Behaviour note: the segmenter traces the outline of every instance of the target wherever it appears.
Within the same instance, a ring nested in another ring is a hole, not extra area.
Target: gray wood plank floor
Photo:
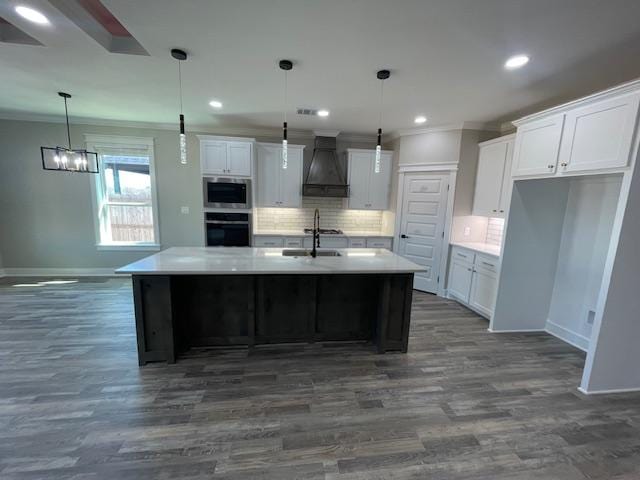
[[[339,480],[384,479],[640,479],[640,394],[586,397],[577,391],[584,359],[582,353],[545,334],[490,335],[486,321],[455,303],[415,292],[409,354],[376,355],[371,346],[283,346],[246,350],[194,351],[174,365],[154,364],[138,369],[130,281],[126,279],[85,279],[76,284],[15,287],[16,283],[35,283],[35,279],[0,279],[0,479],[314,479]]]

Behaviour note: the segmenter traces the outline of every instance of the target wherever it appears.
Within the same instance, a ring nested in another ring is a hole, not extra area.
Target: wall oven
[[[205,212],[205,242],[206,246],[250,246],[251,228],[251,214],[247,213],[219,212]]]
[[[220,177],[203,177],[203,195],[205,208],[226,208],[251,209],[251,180],[247,179]]]

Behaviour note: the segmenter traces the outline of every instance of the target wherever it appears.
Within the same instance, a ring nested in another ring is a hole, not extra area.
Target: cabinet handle
[[[548,165],[549,170],[550,169],[553,169],[554,167],[554,165]]]
[[[495,267],[496,266],[492,264],[484,261],[482,261],[483,264],[491,267]]]
[[[495,209],[493,209],[493,212],[497,212],[497,210]]]
[[[400,237],[401,238],[405,239],[410,237],[404,234],[401,234]]]
[[[467,255],[465,255],[461,253],[458,252],[457,255],[463,258],[467,258]]]
[[[471,272],[473,270],[471,268],[467,268],[467,270]]]
[[[504,210],[500,210],[500,213],[504,213]]]
[[[569,164],[566,163],[561,163],[561,166],[565,167]]]

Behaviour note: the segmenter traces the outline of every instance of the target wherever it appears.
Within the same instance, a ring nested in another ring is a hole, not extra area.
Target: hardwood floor
[[[486,321],[455,303],[415,292],[409,354],[375,355],[373,346],[283,346],[246,350],[194,351],[174,365],[154,364],[138,368],[130,281],[125,279],[84,279],[80,283],[17,287],[16,283],[34,284],[34,279],[0,279],[0,479],[313,479],[350,480],[373,479],[626,479],[640,479],[640,393],[587,397],[577,391],[584,359],[580,352],[545,334],[489,335]]]

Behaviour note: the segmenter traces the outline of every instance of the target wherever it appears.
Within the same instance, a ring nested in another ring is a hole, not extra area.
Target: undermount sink
[[[282,255],[285,256],[299,257],[306,256],[311,256],[311,250],[305,249],[286,249],[282,251]],[[336,257],[342,255],[338,251],[334,250],[316,250],[316,256],[321,257]]]

